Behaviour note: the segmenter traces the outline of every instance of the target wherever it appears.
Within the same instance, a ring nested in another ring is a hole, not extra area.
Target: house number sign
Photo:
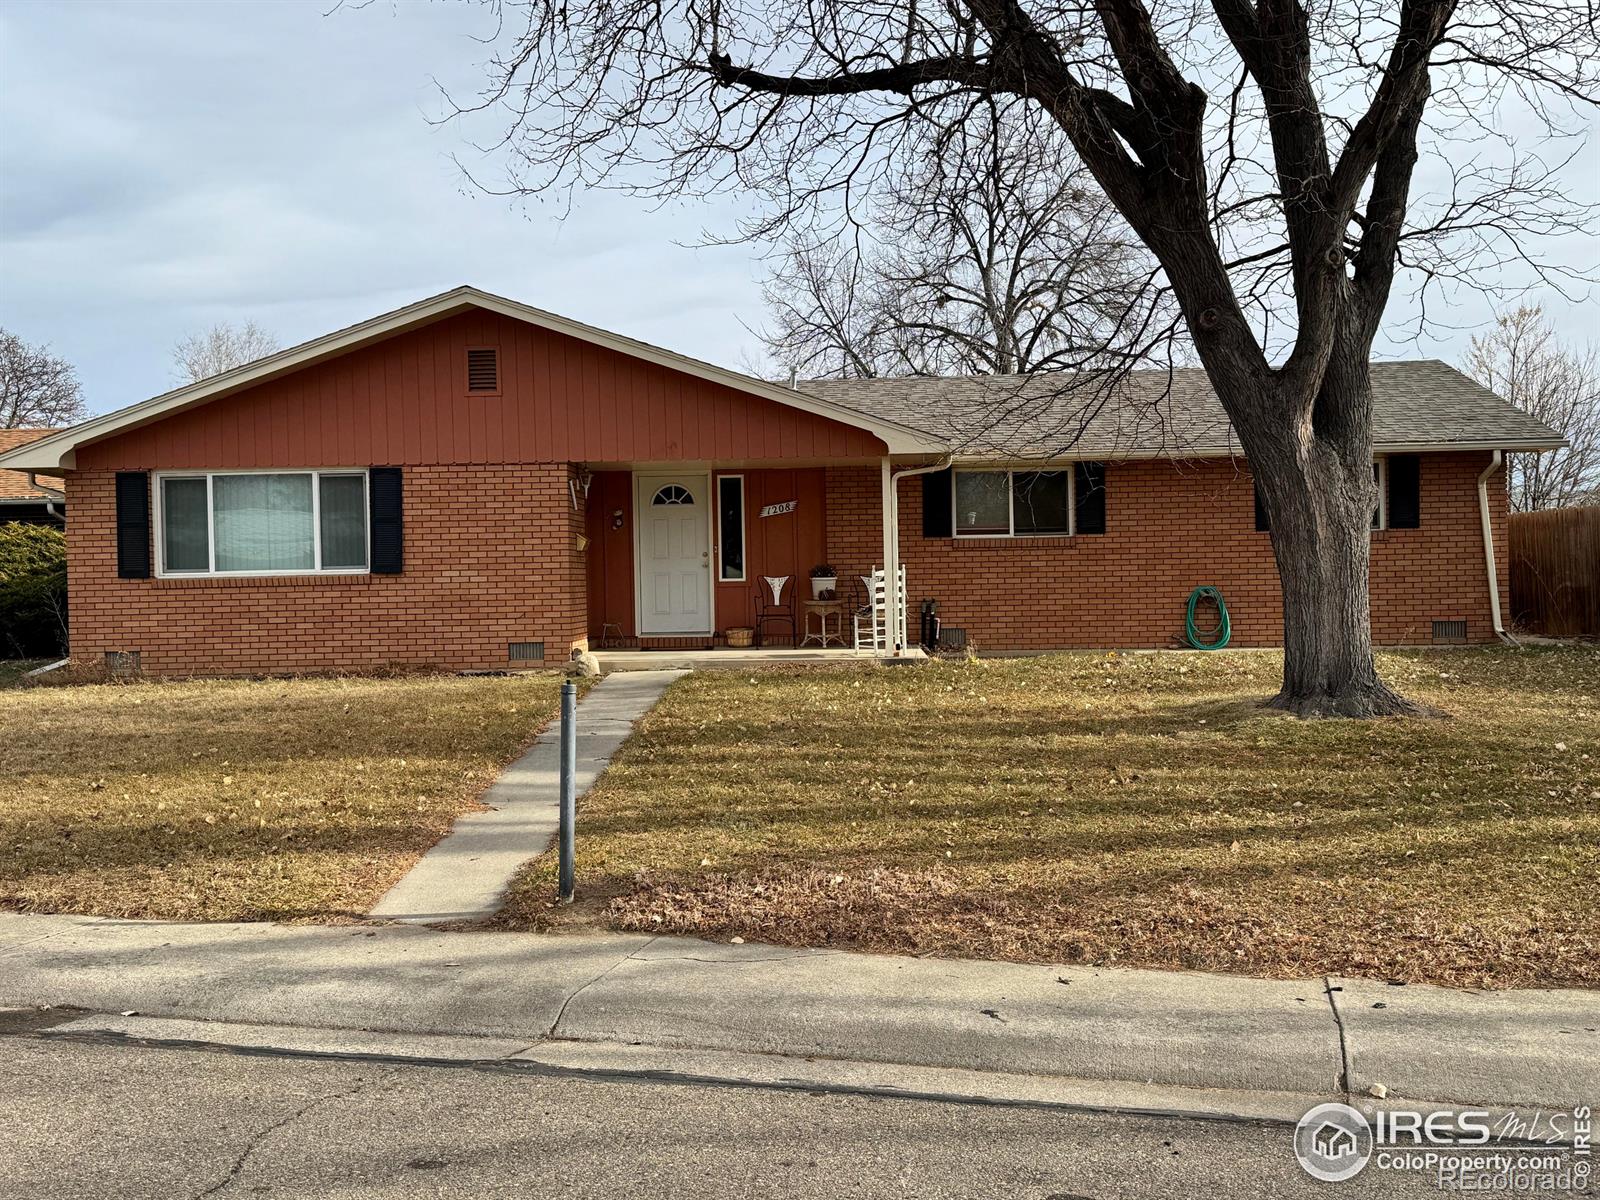
[[[763,518],[791,513],[795,511],[797,503],[794,499],[788,501],[766,505],[761,508],[759,516]]]

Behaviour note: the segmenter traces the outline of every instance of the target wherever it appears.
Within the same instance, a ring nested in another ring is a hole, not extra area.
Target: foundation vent
[[[1467,639],[1467,622],[1463,620],[1451,620],[1441,621],[1437,620],[1432,622],[1432,640],[1436,643],[1464,643]]]
[[[110,651],[105,653],[105,665],[108,675],[113,678],[131,678],[140,675],[141,651]]]
[[[533,642],[514,642],[508,644],[508,659],[513,662],[526,662],[533,661],[542,662],[545,656],[545,650],[543,641]]]

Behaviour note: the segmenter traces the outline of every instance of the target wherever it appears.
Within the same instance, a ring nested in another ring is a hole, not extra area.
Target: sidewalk
[[[373,907],[373,918],[420,923],[484,920],[499,911],[506,889],[523,863],[549,849],[559,822],[560,719],[550,723],[528,750],[502,773],[482,797],[487,810],[461,816],[449,832]],[[582,797],[602,774],[639,719],[653,707],[667,687],[686,673],[680,670],[645,670],[604,678],[583,697],[577,707],[575,794]]]
[[[626,935],[546,936],[513,933],[445,932],[406,925],[342,927],[126,922],[99,918],[0,914],[0,1006],[74,1006],[99,1012],[317,1030],[365,1030],[506,1040],[553,1051],[569,1043],[828,1060],[1062,1079],[1149,1089],[1207,1089],[1279,1097],[1286,1112],[1308,1100],[1367,1095],[1376,1083],[1395,1101],[1566,1108],[1600,1098],[1600,999],[1589,991],[1466,992],[1356,980],[1275,981],[1189,973],[918,959]],[[796,1061],[794,1074],[821,1068]]]

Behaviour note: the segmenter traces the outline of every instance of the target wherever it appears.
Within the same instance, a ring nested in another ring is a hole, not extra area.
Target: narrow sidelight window
[[[740,476],[719,476],[718,481],[718,519],[719,581],[740,582],[746,579],[745,556],[744,478]]]

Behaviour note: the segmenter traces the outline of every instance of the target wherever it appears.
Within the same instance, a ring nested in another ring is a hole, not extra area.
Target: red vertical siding
[[[881,440],[853,426],[708,382],[498,315],[479,312],[448,318],[78,450],[80,469],[207,469],[371,465],[459,465],[546,462],[630,462],[678,460],[799,460],[838,457],[876,458],[885,451]],[[500,392],[468,394],[464,361],[468,346],[494,346],[500,351]]]
[[[763,575],[790,575],[790,588],[809,594],[809,568],[823,561],[827,522],[824,473],[821,468],[753,469],[716,473],[742,475],[745,480],[746,579],[740,582],[713,581],[715,629],[718,633],[752,622],[755,590]],[[633,519],[632,475],[627,472],[598,472],[591,489],[586,528],[591,541],[588,552],[589,636],[598,641],[607,622],[617,625],[625,638],[634,637]],[[720,532],[715,517],[718,491],[713,483],[709,501],[713,506],[713,570],[718,562]],[[759,515],[762,506],[796,500],[795,512],[763,518]],[[611,529],[612,514],[620,509],[624,515],[622,529]]]
[[[809,569],[823,561],[827,515],[824,504],[823,470],[819,469],[762,469],[728,473],[745,476],[746,579],[742,582],[716,582],[716,630],[748,625],[752,622],[756,590],[763,576],[789,576],[789,589],[808,589]],[[797,502],[794,512],[762,518],[762,507],[792,500]]]
[[[597,472],[593,479],[586,511],[586,533],[590,540],[587,552],[587,594],[589,635],[596,643],[601,640],[607,622],[617,625],[610,636],[634,637],[633,506],[631,472]],[[614,524],[614,518],[620,512],[620,525]]]

